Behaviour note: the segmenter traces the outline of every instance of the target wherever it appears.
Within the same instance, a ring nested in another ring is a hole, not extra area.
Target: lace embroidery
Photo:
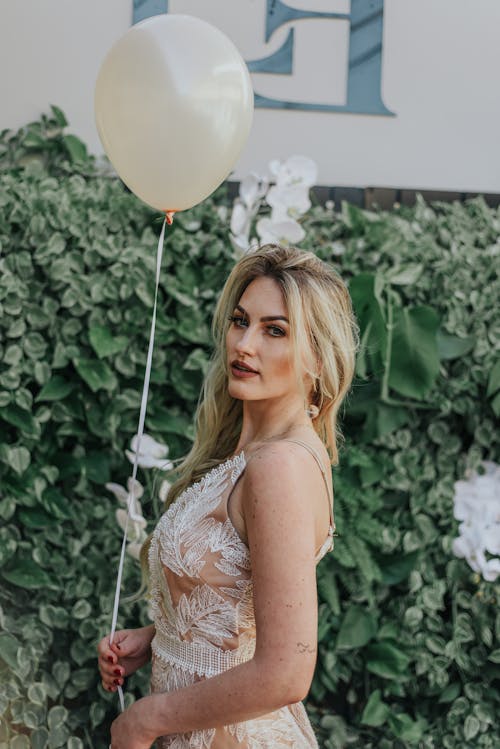
[[[255,624],[250,556],[248,548],[239,536],[227,513],[227,497],[246,465],[244,451],[212,469],[200,480],[185,490],[162,516],[153,534],[149,552],[150,584],[150,615],[155,624],[156,634],[152,643],[152,665],[151,688],[154,693],[176,690],[205,678],[209,678],[250,659],[255,651]],[[157,742],[159,749],[290,749],[317,749],[317,743],[303,706],[299,703],[284,708],[257,719],[219,728],[161,737]]]

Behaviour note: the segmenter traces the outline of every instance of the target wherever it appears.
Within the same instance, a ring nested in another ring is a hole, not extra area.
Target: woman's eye
[[[285,332],[280,328],[276,326],[269,326],[268,329],[269,330],[271,335],[274,337],[284,336]]]
[[[233,323],[238,327],[241,327],[241,323],[246,323],[245,319],[243,317],[237,316],[229,316],[229,320]]]

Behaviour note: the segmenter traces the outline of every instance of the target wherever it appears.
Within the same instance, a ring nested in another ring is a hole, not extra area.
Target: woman
[[[131,706],[111,724],[112,749],[146,749],[157,739],[158,748],[245,749],[318,747],[301,700],[307,695],[315,667],[317,644],[316,564],[333,545],[334,523],[330,463],[337,464],[337,413],[353,379],[358,333],[347,288],[336,272],[310,252],[270,245],[244,256],[232,269],[216,308],[213,326],[216,348],[198,407],[196,439],[190,453],[179,468],[180,477],[170,490],[167,509],[154,530],[148,549],[152,626],[118,632],[111,647],[107,636],[99,644],[99,666],[104,687],[111,690],[152,657],[152,693]]]

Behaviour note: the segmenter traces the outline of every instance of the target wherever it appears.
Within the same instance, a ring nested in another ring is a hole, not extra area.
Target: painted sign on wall
[[[341,21],[348,24],[348,57],[346,69],[346,100],[344,104],[333,104],[276,98],[263,95],[255,89],[255,107],[382,115],[389,116],[394,114],[383,103],[381,93],[384,0],[351,0],[349,12],[323,12],[311,9],[304,10],[293,7],[280,0],[265,0],[263,34],[265,42],[269,43],[276,32],[284,26],[287,31],[286,37],[277,50],[259,59],[246,60],[250,71],[255,73],[292,75],[295,55],[296,27],[308,19],[320,19],[330,22]],[[169,0],[133,0],[133,22],[136,23],[153,15],[169,12]]]
[[[114,42],[139,20],[158,13],[183,13],[198,16],[218,27],[231,38],[251,68],[257,104],[250,137],[232,176],[237,181],[252,171],[264,174],[270,161],[302,153],[318,163],[320,185],[500,193],[500,98],[498,91],[500,0],[351,0],[140,0],[87,0],[80,2],[12,0],[3,4],[0,43],[0,128],[14,129],[36,119],[54,103],[66,113],[72,131],[84,140],[93,153],[103,153],[94,122],[94,89],[99,67]]]

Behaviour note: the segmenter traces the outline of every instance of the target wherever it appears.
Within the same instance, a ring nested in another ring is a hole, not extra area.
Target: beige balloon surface
[[[185,15],[166,14],[150,18],[132,27],[112,47],[100,68],[95,91],[95,111],[97,127],[104,149],[117,172],[129,189],[150,206],[162,211],[176,211],[190,208],[211,194],[231,172],[245,144],[250,131],[253,112],[253,90],[247,67],[235,45],[218,29],[203,20]]]

